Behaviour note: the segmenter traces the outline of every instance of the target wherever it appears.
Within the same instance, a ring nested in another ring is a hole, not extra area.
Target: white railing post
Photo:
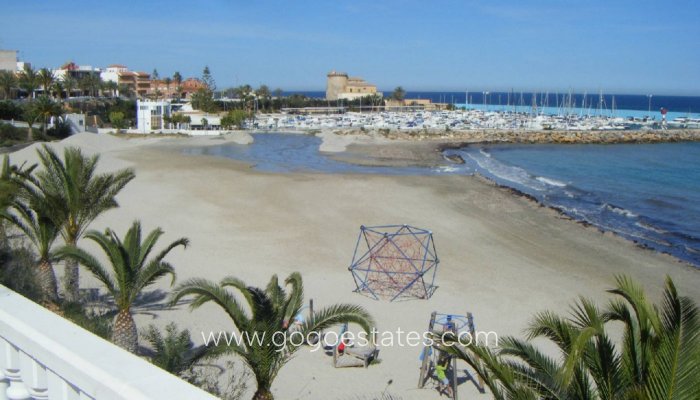
[[[20,362],[22,378],[29,390],[31,396],[33,400],[48,400],[47,373],[45,366],[41,364],[23,351],[20,351]]]
[[[9,386],[6,390],[6,395],[9,400],[30,400],[31,398],[30,394],[22,380],[19,362],[19,350],[10,343],[3,339],[2,340],[2,344],[4,356],[4,363],[3,367],[5,375],[9,381]]]
[[[79,400],[80,398],[79,390],[51,371],[47,371],[47,382],[49,389],[49,398],[52,400],[56,399],[59,400]]]
[[[215,397],[164,371],[144,360],[84,330],[61,317],[0,285],[0,400],[153,400],[157,399],[188,400],[214,400]]]
[[[6,376],[4,372],[4,369],[0,363],[0,400],[8,400],[6,393],[7,390],[9,386],[9,381]]]

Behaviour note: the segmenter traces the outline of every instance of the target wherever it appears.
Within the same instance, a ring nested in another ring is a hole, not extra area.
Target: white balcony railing
[[[185,399],[190,400],[211,399],[215,397],[166,372],[144,360],[100,338],[8,289],[0,284],[0,400],[72,400],[95,399],[100,400],[123,399],[135,400],[148,399]]]

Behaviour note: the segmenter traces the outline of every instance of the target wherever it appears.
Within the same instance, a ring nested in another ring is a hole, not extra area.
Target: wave
[[[634,218],[638,217],[638,215],[622,207],[617,206],[613,204],[605,203],[601,206],[601,208],[629,218]]]
[[[639,221],[635,223],[635,225],[641,228],[654,232],[658,234],[666,234],[669,232],[667,231],[652,225],[646,223],[641,221]]]
[[[548,185],[558,187],[566,187],[567,185],[566,183],[558,181],[554,179],[543,177],[539,176],[541,177],[536,177],[536,181],[537,180]]]
[[[525,170],[519,167],[504,164],[493,158],[486,152],[480,148],[479,153],[467,152],[466,156],[477,164],[479,168],[499,179],[511,182],[539,192],[546,190],[547,186],[543,183],[539,181],[533,176]]]

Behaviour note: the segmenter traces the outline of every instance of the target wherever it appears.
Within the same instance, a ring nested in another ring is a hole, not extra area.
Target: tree
[[[274,104],[273,108],[277,109],[281,109],[282,107],[282,102],[283,90],[280,88],[276,88],[273,92],[274,99]]]
[[[173,75],[172,81],[175,83],[176,87],[176,93],[177,91],[176,98],[179,100],[181,96],[182,90],[181,84],[182,82],[182,77],[181,75],[177,70]]]
[[[68,74],[65,74],[62,80],[63,84],[63,85],[66,90],[67,94],[67,99],[71,98],[72,91],[78,86],[76,79],[72,76]]]
[[[102,86],[102,82],[101,77],[97,74],[88,74],[80,78],[77,82],[78,87],[85,93],[86,91],[88,96],[95,97],[99,96],[99,91]]]
[[[565,318],[550,312],[538,313],[528,329],[528,339],[543,338],[551,340],[562,356],[555,358],[549,356],[527,341],[511,337],[501,340],[496,351],[479,344],[443,347],[444,350],[456,355],[470,364],[485,381],[496,399],[591,399],[595,400],[634,399],[700,399],[700,316],[698,308],[690,298],[679,296],[671,279],[667,277],[662,304],[658,307],[648,301],[641,286],[624,277],[617,277],[616,287],[609,291],[617,296],[605,309],[600,309],[590,300],[581,298],[572,310],[571,317]],[[622,345],[616,346],[606,328],[611,323],[622,323]]]
[[[64,88],[63,84],[61,80],[54,80],[53,85],[52,83],[51,89],[56,95],[61,100],[64,89]]]
[[[170,87],[172,83],[172,79],[169,77],[167,77],[163,80],[166,86],[166,92],[168,97],[172,97],[170,93]]]
[[[113,111],[109,113],[109,118],[110,122],[114,128],[118,129],[122,129],[126,128],[126,122],[124,113],[119,111]]]
[[[150,325],[143,337],[148,341],[153,351],[153,355],[149,358],[153,364],[175,375],[180,376],[194,366],[194,364],[206,356],[207,352],[206,346],[195,347],[192,341],[188,330],[179,331],[175,323],[170,323],[165,328],[165,335],[154,326]]]
[[[403,101],[405,97],[406,92],[405,91],[401,86],[397,86],[392,93],[391,98],[398,101]]]
[[[210,70],[208,66],[205,66],[203,72],[202,76],[202,80],[207,87],[209,91],[213,92],[212,93],[216,91],[216,86],[215,81],[211,74]]]
[[[173,74],[172,80],[176,85],[180,85],[182,82],[182,78],[181,74],[177,71]]]
[[[38,256],[36,267],[39,284],[44,302],[55,304],[58,299],[56,275],[52,263],[56,258],[52,250],[53,245],[59,234],[59,228],[51,218],[53,210],[51,201],[40,191],[35,189],[34,185],[28,184],[28,180],[35,179],[27,174],[23,176],[14,172],[15,177],[20,175],[20,179],[15,178],[16,185],[19,189],[18,194],[11,204],[10,209],[3,209],[0,216],[14,225],[23,233],[33,246]],[[3,174],[9,164],[9,160],[6,156]]]
[[[13,97],[13,91],[17,88],[18,82],[16,77],[14,73],[10,71],[0,70],[0,90],[3,95],[3,99],[9,99]]]
[[[195,309],[211,301],[222,308],[242,337],[260,338],[239,344],[234,342],[230,347],[225,343],[209,347],[212,354],[232,353],[242,358],[255,377],[258,386],[253,399],[268,400],[273,398],[270,388],[279,371],[300,347],[294,345],[289,341],[280,344],[279,337],[287,338],[289,321],[301,312],[304,301],[302,276],[296,272],[288,276],[284,282],[286,287],[280,287],[277,275],[273,276],[265,289],[250,286],[235,277],[228,277],[217,283],[203,279],[191,279],[177,287],[172,294],[171,304],[175,304],[181,299],[190,295],[194,296],[190,308]],[[346,322],[359,324],[368,334],[374,326],[374,321],[367,311],[359,306],[347,304],[336,304],[320,310],[302,324],[301,331],[304,337],[337,324]],[[229,288],[235,289],[245,301],[246,307],[237,300]]]
[[[234,89],[237,96],[241,101],[243,108],[250,111],[253,108],[249,106],[249,103],[252,99],[253,90],[251,86],[247,84],[238,87]]]
[[[53,204],[52,220],[60,227],[60,233],[67,246],[75,246],[93,220],[106,211],[119,206],[115,197],[134,176],[132,169],[124,169],[111,173],[96,174],[96,169],[99,158],[98,154],[88,157],[77,147],[68,147],[64,149],[63,160],[59,157],[53,149],[45,145],[38,152],[43,169],[36,173],[36,190],[40,190]],[[64,290],[66,298],[69,302],[78,302],[79,269],[75,260],[68,260],[65,267],[64,278]]]
[[[29,103],[25,105],[23,114],[22,115],[23,120],[27,123],[28,127],[27,132],[27,141],[31,143],[34,139],[33,130],[33,126],[40,117],[39,113],[32,103]]]
[[[225,116],[221,118],[221,126],[226,129],[236,128],[241,129],[246,118],[247,114],[244,110],[232,110],[228,112]]]
[[[43,90],[45,96],[51,96],[51,89],[54,79],[52,72],[48,68],[43,68],[39,70],[37,77],[40,84]],[[59,95],[60,97],[60,92]]]
[[[132,98],[134,94],[134,92],[130,86],[125,84],[120,84],[119,86],[118,84],[118,89],[119,95],[128,98]]]
[[[48,122],[50,118],[56,116],[56,117],[60,116],[62,111],[61,107],[59,103],[55,102],[46,95],[41,95],[32,105],[42,122],[42,131],[44,135],[46,135]]]
[[[28,64],[25,64],[23,71],[19,74],[19,84],[20,88],[26,91],[29,98],[35,98],[35,92],[39,84],[38,76],[35,70],[31,68]]]
[[[148,258],[158,240],[164,232],[159,228],[153,230],[142,240],[140,221],[135,221],[127,232],[124,238],[120,239],[114,231],[108,228],[105,233],[93,230],[86,233],[85,237],[95,242],[102,250],[109,259],[111,272],[93,256],[84,250],[73,246],[65,246],[57,251],[58,256],[77,260],[101,282],[114,299],[118,312],[114,320],[114,327],[112,341],[119,346],[133,353],[137,352],[138,344],[138,333],[131,310],[135,301],[144,289],[166,275],[172,275],[171,286],[175,279],[174,267],[164,260],[170,251],[179,246],[186,247],[189,243],[187,238],[181,238],[167,245],[163,250],[150,260]]]
[[[271,95],[270,90],[267,85],[262,84],[256,91],[256,96],[260,99],[263,106],[262,108],[264,109],[268,108],[266,106],[268,103],[270,99]]]
[[[191,102],[193,108],[199,110],[203,111],[208,113],[217,111],[218,108],[213,98],[213,94],[209,89],[205,88],[200,88],[192,95]]]
[[[103,89],[108,91],[109,92],[111,97],[116,97],[117,95],[118,87],[119,89],[117,82],[110,80],[106,81],[105,80],[102,84]]]

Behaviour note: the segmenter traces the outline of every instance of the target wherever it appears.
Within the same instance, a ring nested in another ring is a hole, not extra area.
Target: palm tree
[[[43,94],[46,96],[51,96],[51,87],[54,81],[54,77],[51,71],[47,68],[43,68],[39,70],[37,76],[39,84],[40,83],[43,90]]]
[[[189,370],[199,361],[207,355],[207,347],[203,345],[195,347],[192,341],[188,330],[179,331],[175,323],[170,323],[165,328],[165,335],[153,325],[150,325],[143,336],[149,343],[153,351],[151,362],[161,368],[175,375],[181,376]]]
[[[2,166],[0,170],[0,212],[7,212],[9,208],[13,205],[18,196],[21,187],[24,180],[28,179],[32,172],[36,167],[36,163],[26,168],[25,169],[25,164],[18,166],[10,163],[9,155],[5,155],[3,159]],[[2,227],[2,234],[4,237],[4,227]]]
[[[267,108],[266,106],[268,103],[271,95],[270,90],[268,86],[263,84],[257,89],[255,93],[258,98],[262,100],[262,107],[263,109]]]
[[[61,80],[55,80],[51,88],[58,98],[59,99],[61,99],[63,94],[64,88],[63,84]]]
[[[609,291],[618,296],[602,311],[591,300],[582,299],[573,307],[571,317],[564,318],[549,312],[539,313],[528,330],[528,339],[545,338],[554,343],[561,353],[561,358],[550,357],[529,342],[511,337],[502,340],[497,351],[478,344],[466,346],[450,346],[443,349],[468,362],[486,382],[496,399],[612,399],[700,399],[700,317],[697,307],[690,298],[679,296],[671,279],[667,277],[662,304],[658,307],[647,300],[641,287],[626,277],[617,277],[617,287]],[[605,328],[611,322],[623,323],[622,344],[617,347]]]
[[[131,98],[134,94],[134,92],[130,86],[125,84],[120,84],[119,83],[118,88],[119,95],[127,98]]]
[[[102,88],[110,92],[111,97],[116,97],[117,89],[118,91],[118,86],[117,82],[109,80],[104,82],[103,81]]]
[[[166,92],[168,97],[172,97],[170,94],[170,87],[172,83],[172,79],[169,77],[165,77],[163,80],[166,86]]]
[[[47,132],[47,127],[49,119],[54,116],[60,116],[62,111],[60,104],[55,102],[45,95],[41,95],[33,104],[33,106],[42,122],[42,131],[45,136]]]
[[[55,304],[58,299],[56,275],[51,262],[55,259],[52,249],[53,245],[59,234],[59,228],[51,218],[52,212],[52,204],[41,191],[36,190],[35,186],[27,184],[27,180],[35,179],[26,174],[22,179],[16,180],[17,184],[21,189],[9,208],[1,211],[0,217],[8,221],[22,231],[34,247],[38,255],[37,270],[38,281],[44,301],[50,304]],[[5,164],[10,163],[6,157]]]
[[[178,70],[173,75],[172,81],[175,83],[176,87],[177,94],[176,98],[179,100],[181,95],[182,89],[181,85],[182,81],[182,77]]]
[[[403,101],[405,97],[406,92],[405,91],[401,86],[397,86],[394,90],[391,95],[391,98],[398,101]]]
[[[90,223],[104,212],[118,206],[115,197],[127,183],[135,177],[132,169],[123,169],[112,173],[96,174],[96,168],[99,158],[98,154],[87,158],[78,147],[69,147],[64,149],[63,160],[58,156],[54,150],[45,145],[38,152],[43,169],[36,173],[36,189],[42,191],[53,204],[52,219],[60,228],[60,234],[67,245],[75,247]],[[69,259],[66,263],[64,275],[64,287],[66,299],[70,302],[78,302],[79,269],[76,260]]]
[[[62,81],[67,93],[67,99],[70,99],[72,91],[78,86],[78,83],[74,77],[70,75],[66,74],[63,78]]]
[[[299,347],[289,342],[279,344],[279,337],[287,337],[288,322],[300,312],[304,301],[302,277],[296,272],[288,276],[284,284],[290,288],[288,292],[280,286],[276,275],[273,276],[265,289],[249,286],[239,279],[232,277],[224,278],[219,284],[203,279],[192,279],[178,286],[172,294],[171,304],[175,304],[182,298],[191,295],[195,296],[190,307],[196,309],[208,302],[213,302],[224,310],[244,339],[241,344],[233,343],[230,347],[226,342],[209,348],[213,355],[231,352],[241,357],[256,378],[257,389],[253,398],[257,400],[268,400],[273,398],[270,388],[277,374]],[[347,304],[336,304],[323,309],[316,313],[303,324],[301,331],[304,337],[343,322],[358,323],[368,334],[374,325],[374,321],[367,311],[359,306]],[[234,288],[245,301],[247,307],[243,306],[227,288]]]
[[[133,353],[137,351],[138,341],[138,333],[131,311],[134,302],[144,289],[154,283],[160,278],[166,275],[172,275],[171,286],[175,279],[175,272],[173,266],[163,260],[170,251],[179,246],[187,247],[188,239],[181,238],[169,244],[165,249],[149,260],[148,258],[159,238],[164,234],[160,227],[152,231],[142,240],[140,221],[135,221],[127,232],[123,240],[119,238],[115,232],[108,228],[105,233],[92,230],[86,233],[85,237],[95,242],[103,250],[110,262],[111,272],[94,257],[85,251],[74,246],[65,246],[57,251],[57,256],[77,260],[89,270],[97,279],[103,283],[107,290],[114,299],[118,312],[114,320],[114,327],[112,341],[119,346]]]
[[[2,70],[0,73],[0,91],[2,91],[3,99],[8,99],[12,97],[13,92],[17,86],[18,82],[14,72]]]
[[[40,116],[33,104],[34,103],[27,103],[24,107],[24,111],[22,115],[23,120],[28,124],[27,135],[27,141],[30,142],[34,140],[33,130],[33,126],[40,118]]]
[[[19,86],[27,92],[28,97],[33,98],[35,97],[35,91],[39,85],[39,81],[38,76],[35,70],[31,68],[32,67],[25,63],[24,70],[20,73],[19,80]]]

